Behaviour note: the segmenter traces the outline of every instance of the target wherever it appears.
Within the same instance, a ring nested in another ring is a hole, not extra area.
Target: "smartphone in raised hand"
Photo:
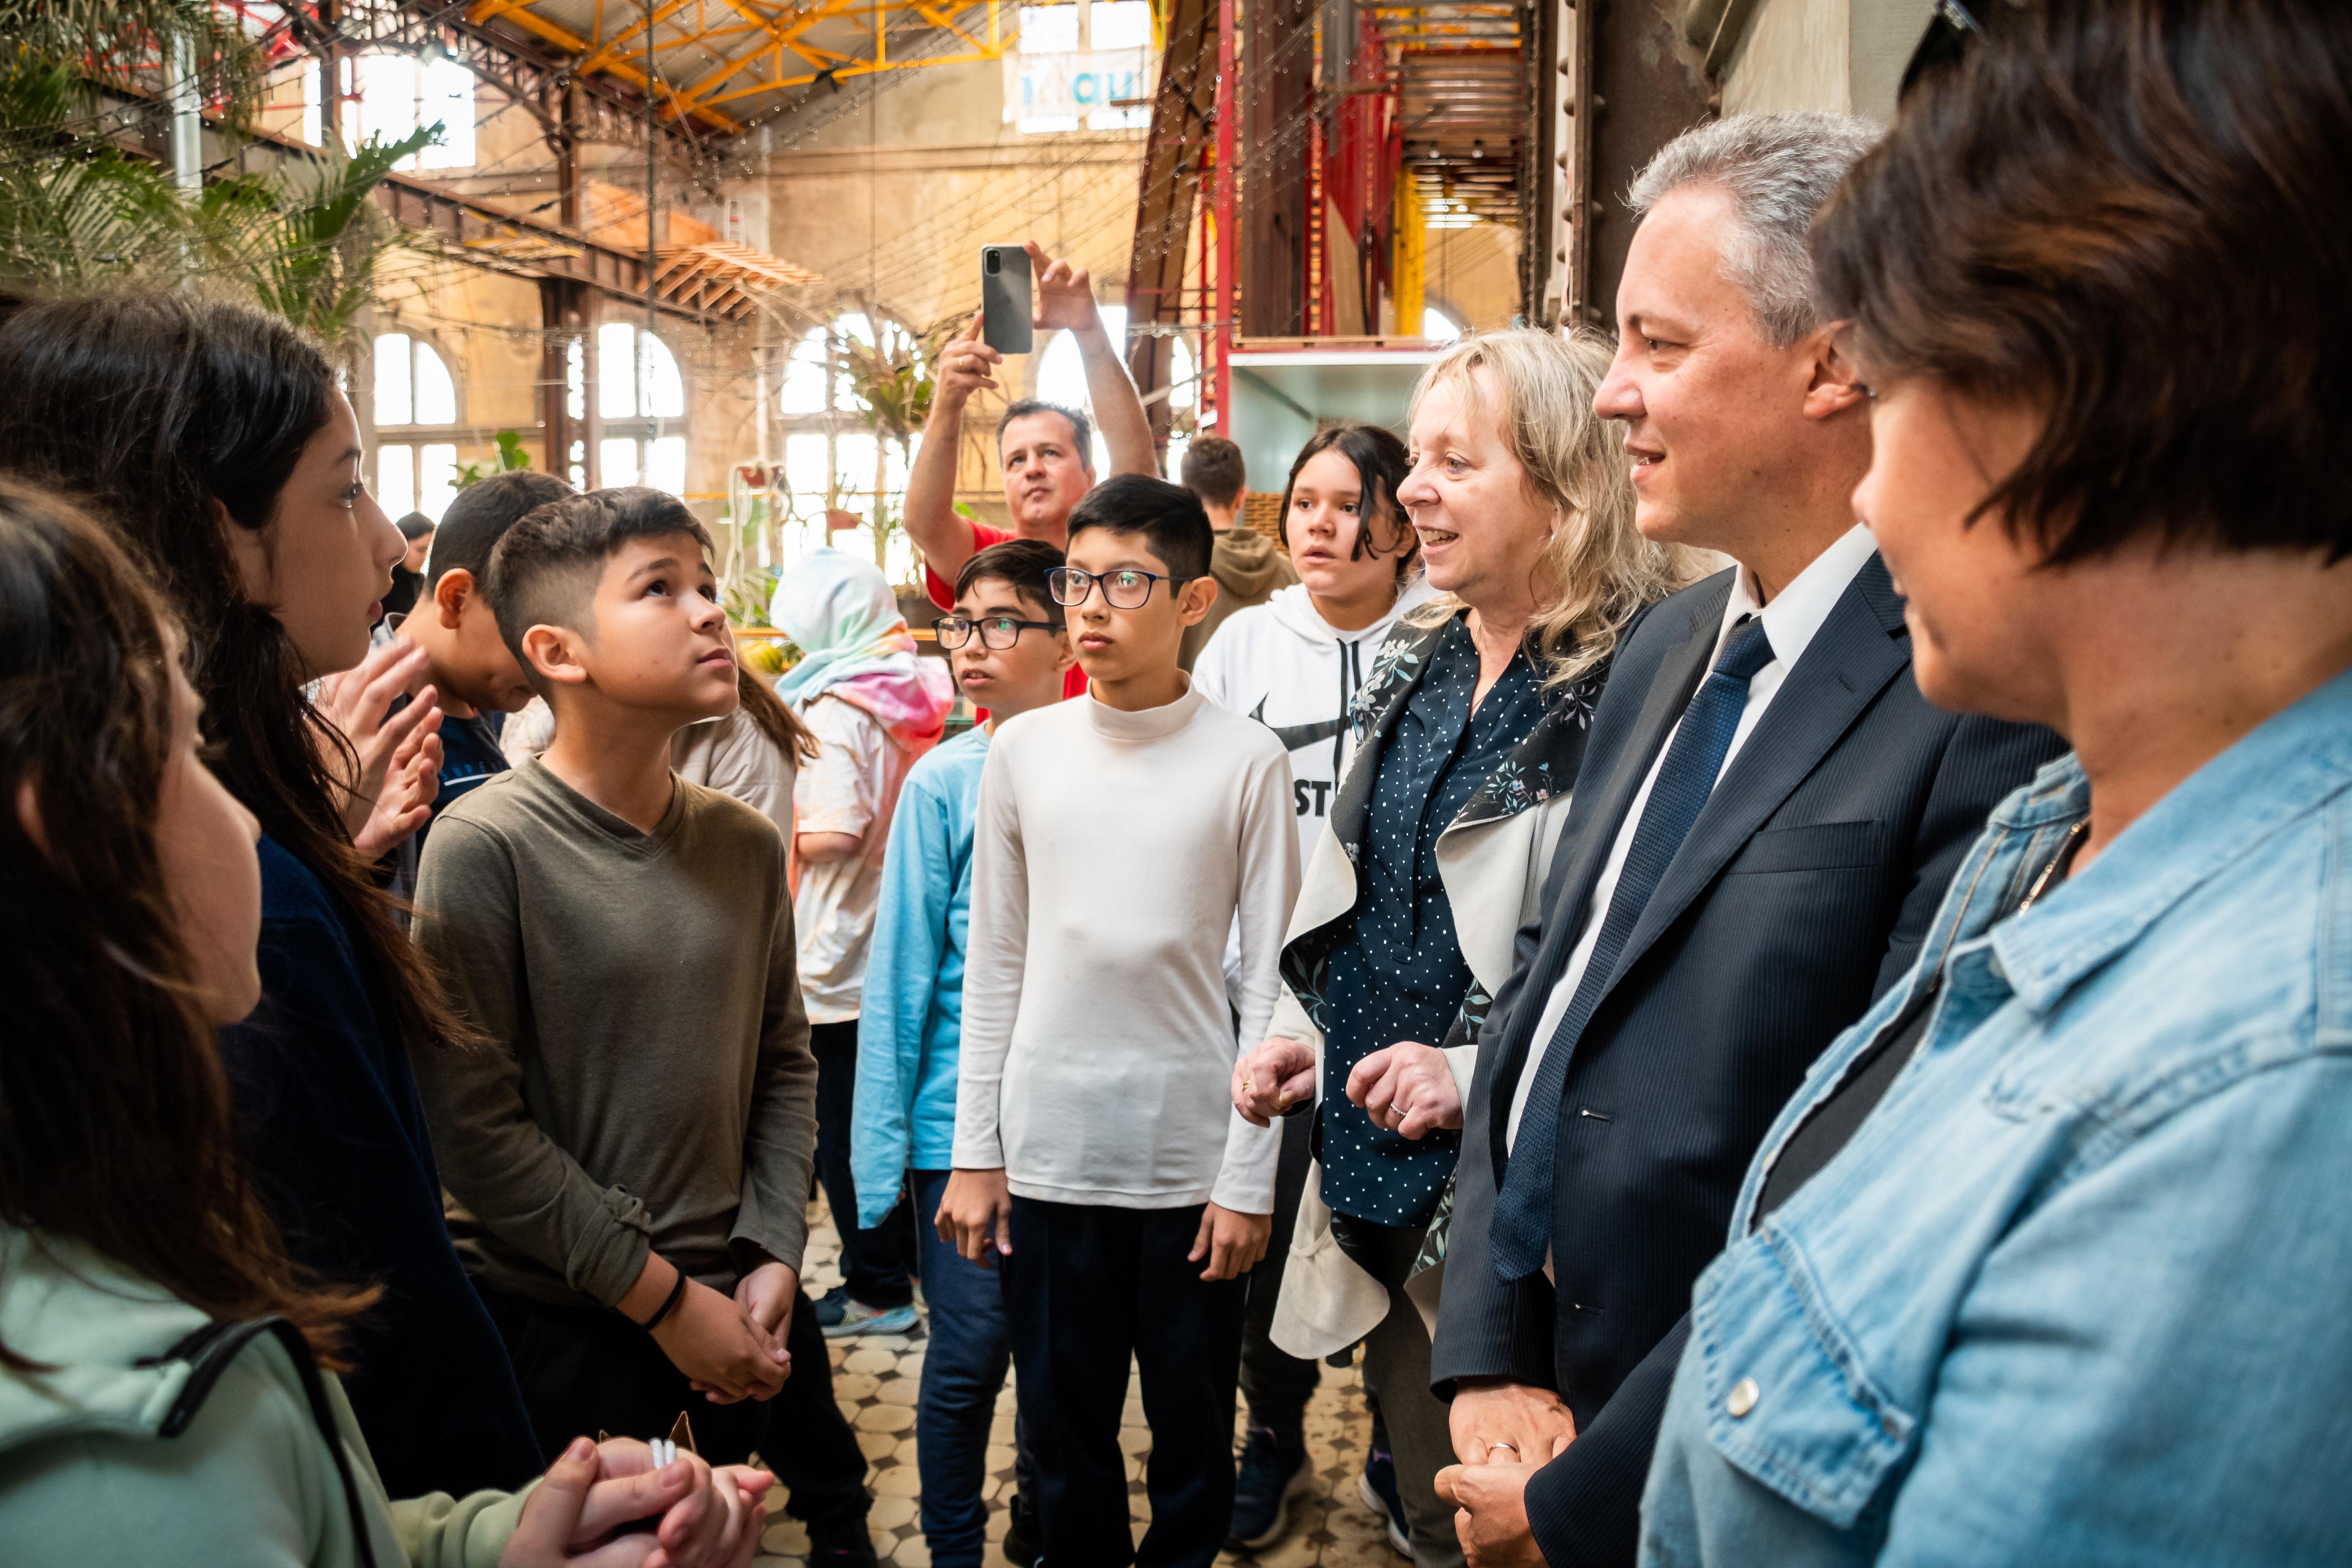
[[[983,245],[981,261],[983,311],[982,342],[1002,353],[1030,353],[1034,347],[1033,328],[1034,312],[1031,262],[1026,251],[1018,245]]]

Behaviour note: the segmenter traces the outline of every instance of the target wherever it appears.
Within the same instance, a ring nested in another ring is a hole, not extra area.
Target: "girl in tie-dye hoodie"
[[[902,1204],[875,1230],[860,1231],[849,1161],[858,1019],[865,971],[880,892],[884,852],[899,789],[910,766],[940,739],[954,689],[946,661],[921,657],[884,576],[869,561],[827,548],[806,556],[778,582],[770,619],[803,650],[803,660],[778,679],[775,691],[803,721],[819,742],[818,755],[801,771],[794,790],[794,904],[803,992],[820,1068],[818,1172],[843,1237],[845,1284],[815,1303],[828,1335],[903,1331],[912,1327],[911,1222]]]

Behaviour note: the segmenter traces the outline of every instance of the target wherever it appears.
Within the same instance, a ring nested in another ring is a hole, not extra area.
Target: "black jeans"
[[[1240,1363],[1240,1386],[1252,1426],[1270,1428],[1286,1444],[1303,1443],[1303,1416],[1321,1374],[1318,1362],[1290,1355],[1273,1343],[1270,1331],[1311,1158],[1312,1114],[1303,1114],[1284,1120],[1267,1255],[1247,1276],[1248,1291]]]
[[[717,1405],[695,1391],[650,1335],[616,1313],[589,1307],[558,1306],[483,1288],[481,1295],[509,1350],[541,1448],[549,1463],[577,1436],[666,1436],[681,1411],[688,1416],[698,1455],[715,1465],[743,1463],[756,1449],[789,1493],[784,1510],[806,1525],[813,1542],[824,1544],[864,1538],[870,1500],[866,1489],[866,1461],[835,1402],[827,1348],[804,1291],[797,1296],[787,1337],[793,1373],[773,1400]]]
[[[857,1048],[857,1022],[812,1024],[810,1046],[818,1064],[816,1170],[842,1242],[841,1267],[849,1297],[868,1307],[887,1310],[908,1306],[913,1299],[910,1269],[915,1258],[915,1238],[910,1207],[902,1195],[880,1225],[870,1230],[859,1229],[851,1158]]]
[[[1231,1438],[1245,1281],[1202,1281],[1200,1263],[1188,1261],[1203,1208],[1134,1209],[1046,1203],[1012,1198],[1012,1254],[1000,1259],[1022,1419],[1032,1447],[1045,1568],[1210,1568],[1230,1528],[1235,1475]],[[1118,1437],[1132,1355],[1153,1445],[1145,1477],[1153,1519],[1139,1549],[1130,1532],[1125,1462]]]

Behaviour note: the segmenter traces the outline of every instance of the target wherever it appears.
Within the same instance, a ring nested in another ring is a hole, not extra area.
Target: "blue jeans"
[[[985,1454],[996,1401],[1011,1361],[1000,1270],[971,1264],[938,1236],[934,1222],[950,1172],[912,1171],[919,1269],[929,1302],[929,1332],[919,1397],[917,1434],[922,1525],[934,1568],[980,1568],[986,1555]],[[1021,1494],[1029,1492],[1029,1456],[1016,1423],[1016,1482]]]

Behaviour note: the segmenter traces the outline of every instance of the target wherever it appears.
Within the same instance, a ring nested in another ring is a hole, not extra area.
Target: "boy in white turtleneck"
[[[1024,1418],[1033,1445],[1045,1562],[1118,1564],[1134,1559],[1118,1428],[1132,1356],[1154,1434],[1147,1560],[1210,1562],[1225,1538],[1233,1500],[1232,1416],[1247,1272],[1266,1247],[1279,1131],[1253,1127],[1232,1110],[1228,1086],[1239,1044],[1262,1036],[1278,992],[1278,950],[1299,875],[1289,767],[1282,742],[1262,726],[1205,701],[1177,666],[1182,633],[1213,601],[1209,524],[1197,498],[1158,479],[1120,475],[1093,489],[1070,516],[1068,565],[1053,577],[1091,692],[1002,725],[985,764],[977,821],[954,1162],[937,1226],[969,1258],[1001,1264]],[[1238,1032],[1222,964],[1225,934],[1238,921],[1241,948]]]

